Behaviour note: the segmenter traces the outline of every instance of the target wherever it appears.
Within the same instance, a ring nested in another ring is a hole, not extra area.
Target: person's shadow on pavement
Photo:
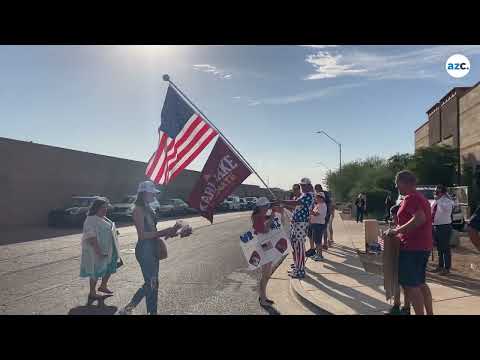
[[[114,315],[117,311],[119,307],[113,306],[106,306],[104,302],[106,298],[111,297],[111,295],[104,295],[98,304],[99,305],[88,305],[78,306],[71,309],[68,313],[68,315]]]
[[[113,306],[78,306],[76,307],[71,309],[68,313],[68,315],[113,315],[117,312],[118,308],[119,307]]]
[[[266,306],[260,305],[263,309],[267,311],[269,315],[281,315],[281,313],[276,309],[272,306]]]

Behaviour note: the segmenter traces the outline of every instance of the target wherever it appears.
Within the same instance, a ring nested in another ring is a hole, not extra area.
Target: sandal
[[[113,294],[113,291],[112,291],[107,288],[104,288],[100,287],[99,286],[98,291],[108,294]]]

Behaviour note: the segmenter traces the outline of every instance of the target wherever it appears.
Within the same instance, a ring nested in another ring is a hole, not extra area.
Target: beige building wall
[[[419,149],[420,148],[429,146],[429,123],[427,122],[418,129],[415,132],[415,151]]]
[[[450,136],[452,137],[450,137],[446,139],[441,141],[440,144],[441,145],[447,145],[453,147],[455,147],[454,138],[454,137]]]
[[[462,166],[466,162],[476,165],[480,163],[480,86],[478,85],[460,98],[460,154]]]

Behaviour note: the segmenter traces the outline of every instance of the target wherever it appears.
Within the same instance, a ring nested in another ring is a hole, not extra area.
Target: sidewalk
[[[357,254],[356,249],[364,250],[364,232],[363,225],[350,220],[342,220],[338,211],[333,223],[335,245],[323,253],[325,260],[319,263],[307,258],[306,269],[306,277],[302,279],[291,279],[291,285],[297,297],[307,306],[314,306],[323,311],[333,315],[382,315],[392,306],[385,299],[385,293],[381,276],[365,272],[364,267]],[[480,291],[470,289],[462,285],[452,286],[442,285],[439,281],[429,278],[427,281],[433,296],[434,313],[440,315],[480,315]]]

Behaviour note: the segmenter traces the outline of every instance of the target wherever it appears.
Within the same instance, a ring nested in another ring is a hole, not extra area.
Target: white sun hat
[[[258,207],[270,206],[270,201],[265,197],[261,197],[256,201],[255,206]]]
[[[139,184],[137,193],[143,192],[152,193],[159,193],[160,191],[156,189],[156,188],[153,182],[151,181],[144,181]]]
[[[306,178],[302,178],[300,182],[301,185],[311,185],[311,181],[310,179],[305,177]]]

